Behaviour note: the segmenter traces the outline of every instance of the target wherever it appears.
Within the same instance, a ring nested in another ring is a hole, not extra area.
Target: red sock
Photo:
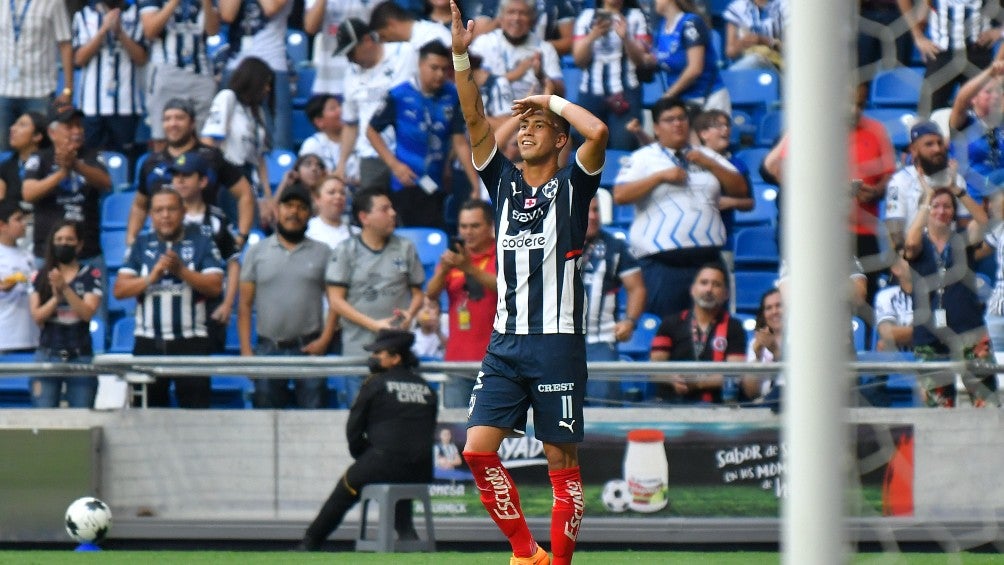
[[[486,508],[490,516],[510,542],[515,557],[530,557],[536,552],[536,545],[521,509],[518,492],[509,474],[502,464],[497,453],[465,452],[463,456],[473,474],[476,486],[479,490],[482,503]]]
[[[570,468],[549,471],[549,475],[552,485],[554,501],[552,510],[551,537],[552,565],[567,565],[571,563],[577,536],[584,512],[584,502],[580,469],[578,466]]]

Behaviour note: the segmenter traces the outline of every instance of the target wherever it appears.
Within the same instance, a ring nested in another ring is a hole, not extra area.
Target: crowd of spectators
[[[134,354],[225,353],[231,331],[242,355],[357,355],[381,328],[415,328],[417,356],[426,359],[479,361],[486,347],[496,303],[494,216],[475,172],[452,77],[449,2],[310,0],[98,0],[74,11],[57,4],[14,0],[0,13],[0,129],[6,156],[0,174],[0,319],[8,321],[0,352],[34,352],[38,360],[86,361],[95,351],[80,331],[94,318],[111,327],[110,299],[136,298]],[[516,161],[517,125],[508,115],[512,101],[533,93],[565,94],[605,121],[611,130],[604,189],[592,204],[584,259],[590,360],[622,360],[627,341],[647,340],[632,360],[781,360],[783,285],[755,289],[759,309],[738,298],[750,291],[735,253],[741,215],[766,204],[760,196],[764,186],[784,192],[785,137],[753,163],[736,152],[751,141],[737,130],[748,115],[734,111],[726,73],[754,70],[781,79],[790,0],[733,0],[714,10],[700,0],[504,0],[459,3],[465,18],[475,20],[470,62],[500,149]],[[1004,59],[996,54],[1004,16],[994,1],[859,0],[859,79],[849,137],[852,236],[858,288],[847,297],[869,336],[863,347],[931,358],[1004,355],[1004,276],[1000,271],[1001,169]],[[760,402],[777,390],[781,379],[734,375],[656,375],[647,400],[674,403]],[[885,124],[869,116],[869,79],[882,70],[913,65],[925,75],[906,143],[895,146]],[[360,382],[349,379],[332,403],[323,379],[256,381],[253,405],[318,407],[352,401]],[[102,200],[117,192],[101,151],[125,156],[133,197],[124,229],[125,259],[102,251]],[[91,379],[34,379],[30,397],[40,407],[60,404],[89,405],[95,393]],[[441,229],[446,250],[426,259],[398,227]],[[175,403],[184,406],[209,406],[209,380],[175,379]],[[592,382],[587,396],[593,405],[621,405],[627,389],[613,377]],[[466,406],[471,376],[450,375],[444,387],[447,406]],[[974,404],[997,403],[995,379],[964,378]],[[302,29],[312,40],[312,56],[293,61],[287,52],[288,29]],[[954,405],[955,394],[945,382],[922,387],[930,404]],[[169,405],[167,378],[151,389],[151,405]],[[270,156],[277,149],[300,154],[279,172]],[[310,135],[293,135],[296,111],[316,130]],[[991,282],[992,297],[976,293],[978,275]],[[756,225],[780,232],[777,212]],[[660,320],[654,328],[637,328],[644,314]],[[927,117],[941,107],[948,120]]]

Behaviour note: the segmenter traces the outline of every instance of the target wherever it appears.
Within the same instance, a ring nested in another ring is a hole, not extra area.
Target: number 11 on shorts
[[[573,399],[572,395],[561,395],[562,407],[562,419],[572,418],[573,410]]]

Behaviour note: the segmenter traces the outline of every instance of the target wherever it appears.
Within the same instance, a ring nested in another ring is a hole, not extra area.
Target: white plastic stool
[[[431,504],[427,484],[371,484],[364,487],[361,494],[361,517],[359,534],[355,546],[356,551],[389,552],[435,551],[435,540],[432,519]],[[426,539],[406,540],[398,540],[394,527],[397,502],[403,500],[422,500],[426,529]],[[371,501],[378,505],[379,516],[376,539],[367,538],[367,510]]]

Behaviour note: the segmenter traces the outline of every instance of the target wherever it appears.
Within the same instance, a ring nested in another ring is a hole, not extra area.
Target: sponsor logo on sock
[[[512,487],[503,469],[496,467],[490,467],[485,469],[484,478],[492,487],[494,494],[495,506],[491,510],[499,519],[506,520],[520,519],[520,515],[518,507],[512,502],[510,494]]]
[[[580,527],[584,511],[584,505],[582,487],[581,482],[576,480],[568,480],[566,483],[566,490],[572,501],[573,507],[573,514],[571,519],[565,523],[564,529],[564,533],[570,540],[575,541]]]

